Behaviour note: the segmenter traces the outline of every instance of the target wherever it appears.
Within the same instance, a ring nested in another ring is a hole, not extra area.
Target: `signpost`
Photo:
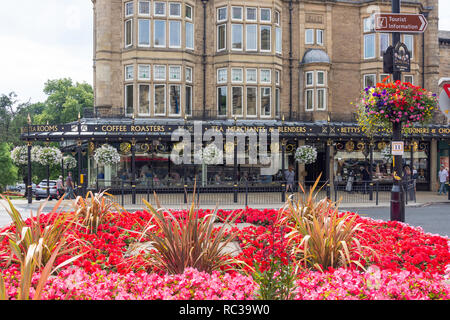
[[[428,23],[424,15],[422,14],[411,14],[389,13],[379,13],[374,15],[375,27],[375,32],[391,32],[414,33],[422,33],[427,29]]]

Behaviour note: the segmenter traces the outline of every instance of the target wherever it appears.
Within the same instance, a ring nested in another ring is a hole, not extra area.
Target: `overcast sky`
[[[42,91],[45,80],[58,78],[69,77],[75,81],[92,83],[93,31],[92,14],[92,0],[23,0],[19,2],[2,0],[0,11],[0,94],[6,94],[12,91],[17,93],[20,101],[44,101],[46,97]],[[440,30],[450,30],[450,0],[439,0],[440,8]]]

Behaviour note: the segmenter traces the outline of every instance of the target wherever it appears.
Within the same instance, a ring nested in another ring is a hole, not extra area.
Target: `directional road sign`
[[[412,33],[423,33],[427,29],[428,23],[424,15],[422,14],[406,14],[384,13],[379,13],[374,15],[375,27],[375,31],[380,32],[389,32]]]

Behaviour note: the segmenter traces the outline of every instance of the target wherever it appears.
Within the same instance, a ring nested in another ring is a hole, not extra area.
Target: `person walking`
[[[439,180],[440,184],[439,193],[437,194],[441,195],[442,193],[445,195],[446,195],[446,191],[445,186],[449,176],[449,174],[444,165],[441,165],[441,168],[438,175],[439,175]]]
[[[69,172],[65,183],[66,185],[66,200],[68,196],[69,199],[75,199],[75,197],[73,189],[74,185],[73,186],[73,181],[72,177],[71,172]]]
[[[289,169],[285,171],[286,187],[286,192],[288,192],[289,188],[293,193],[293,186],[295,177],[295,173],[292,166],[289,166]]]
[[[58,201],[64,194],[64,188],[63,179],[62,181],[63,177],[61,176],[59,176],[59,179],[58,179],[56,184],[57,190]]]

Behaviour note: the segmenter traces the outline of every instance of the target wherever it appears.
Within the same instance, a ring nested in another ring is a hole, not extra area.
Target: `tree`
[[[7,185],[14,184],[17,180],[17,167],[15,167],[11,159],[10,154],[10,148],[8,144],[4,142],[0,142],[0,191],[3,191]]]

